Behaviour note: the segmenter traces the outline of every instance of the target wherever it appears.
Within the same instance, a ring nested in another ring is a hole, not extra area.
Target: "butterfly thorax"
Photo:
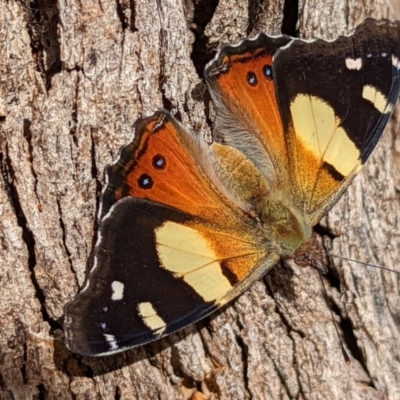
[[[216,184],[232,202],[258,219],[258,225],[262,235],[268,243],[270,248],[283,256],[290,255],[303,244],[309,241],[313,230],[304,218],[304,214],[299,211],[290,195],[280,187],[274,188],[274,183],[261,174],[253,162],[240,151],[230,146],[213,143],[212,147],[213,153],[213,167]]]
[[[294,205],[290,199],[285,199],[280,196],[269,196],[262,199],[258,204],[256,209],[260,224],[260,229],[267,240],[271,242],[281,256],[285,256],[293,254],[298,248],[309,241],[312,235],[312,227],[308,224],[303,215]]]

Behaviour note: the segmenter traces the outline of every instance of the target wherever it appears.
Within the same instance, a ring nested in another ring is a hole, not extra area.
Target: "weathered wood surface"
[[[335,316],[352,361],[349,367],[344,363],[317,272],[294,266],[278,267],[220,313],[164,340],[111,357],[99,359],[82,358],[70,353],[64,346],[61,325],[64,305],[84,282],[86,265],[95,240],[95,217],[105,166],[116,157],[119,147],[131,140],[134,119],[161,107],[169,108],[188,128],[205,135],[212,133],[206,117],[214,114],[199,71],[222,42],[235,42],[261,29],[277,35],[283,22],[294,30],[295,23],[283,14],[284,1],[130,0],[60,0],[14,1],[0,0],[0,294],[0,399],[205,399],[400,399],[400,314],[399,277],[394,274],[335,260],[331,273],[324,279]],[[399,111],[395,112],[391,125],[364,170],[323,223],[334,235],[323,236],[327,248],[335,254],[400,269],[400,160]],[[300,0],[297,26],[302,37],[330,37],[349,32],[367,16],[400,18],[399,0]]]

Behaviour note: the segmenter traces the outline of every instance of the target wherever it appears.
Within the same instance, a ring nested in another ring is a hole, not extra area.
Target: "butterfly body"
[[[244,212],[254,219],[253,224],[259,235],[265,238],[267,248],[283,256],[291,254],[302,244],[308,241],[311,236],[310,222],[305,220],[303,211],[297,208],[291,195],[277,187],[273,187],[260,173],[252,161],[233,147],[215,143],[211,145],[210,152],[213,156],[210,162],[212,166],[215,185],[222,190],[226,197]]]
[[[95,251],[94,264],[86,284],[77,297],[67,305],[64,322],[67,346],[73,351],[85,355],[110,354],[157,339],[203,318],[238,295],[276,264],[281,257],[291,256],[306,246],[312,236],[312,228],[342,194],[368,157],[384,129],[400,91],[400,23],[366,20],[350,38],[341,37],[332,42],[321,41],[307,42],[285,36],[275,38],[262,34],[237,46],[224,46],[206,68],[205,78],[217,110],[215,130],[219,140],[209,144],[185,129],[168,112],[161,110],[136,122],[134,140],[122,149],[118,161],[106,170],[107,183],[102,194],[99,216],[99,236]]]

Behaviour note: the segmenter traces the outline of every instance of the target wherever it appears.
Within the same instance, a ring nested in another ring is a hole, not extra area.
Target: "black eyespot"
[[[247,74],[247,79],[248,83],[252,86],[256,86],[258,84],[258,80],[256,74],[254,72],[250,71]]]
[[[143,174],[139,177],[138,181],[139,187],[143,189],[151,189],[153,186],[154,182],[152,178],[147,174]]]
[[[263,67],[263,71],[264,75],[268,80],[272,80],[273,79],[273,75],[272,66],[270,65],[264,65]]]
[[[162,155],[158,154],[153,157],[152,164],[155,169],[159,169],[160,170],[165,168],[166,166],[166,161],[164,157]]]

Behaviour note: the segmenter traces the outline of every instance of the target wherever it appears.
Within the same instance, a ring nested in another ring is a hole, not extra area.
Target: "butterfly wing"
[[[294,179],[297,196],[296,201],[310,217],[311,224],[315,224],[322,216],[337,200],[367,159],[377,143],[391,115],[398,97],[400,88],[400,23],[368,19],[349,37],[340,37],[332,42],[318,40],[311,42],[296,40],[278,51],[274,58],[275,83],[289,153],[291,174]]]
[[[103,193],[99,236],[95,251],[94,265],[85,286],[75,299],[66,306],[64,325],[67,345],[74,352],[91,356],[112,353],[149,342],[199,320],[240,293],[255,279],[276,263],[278,255],[267,251],[265,240],[256,232],[256,221],[222,195],[204,173],[194,158],[201,159],[202,150],[200,142],[183,129],[168,113],[161,111],[138,122],[134,141],[122,150],[119,161],[108,169],[108,183]]]
[[[275,38],[262,34],[252,41],[247,40],[237,47],[225,47],[207,67],[205,75],[214,100],[218,103],[216,126],[220,131],[225,142],[244,152],[261,169],[269,184],[291,194],[298,209],[306,215],[310,224],[315,224],[340,195],[368,157],[381,135],[390,116],[399,93],[399,66],[400,26],[399,22],[379,21],[368,19],[349,37],[341,37],[331,42],[321,40],[307,41],[285,37]],[[246,56],[242,56],[243,48],[251,48]],[[256,144],[249,147],[247,142]],[[231,125],[241,127],[232,129]]]
[[[288,171],[286,167],[288,155],[272,70],[273,56],[278,49],[292,41],[290,37],[286,36],[270,37],[262,33],[255,40],[246,40],[237,46],[223,46],[212,61],[205,68],[205,78],[213,100],[216,105],[217,115],[215,123],[215,131],[221,135],[225,143],[243,152],[271,182],[280,182],[283,187],[288,181]]]

